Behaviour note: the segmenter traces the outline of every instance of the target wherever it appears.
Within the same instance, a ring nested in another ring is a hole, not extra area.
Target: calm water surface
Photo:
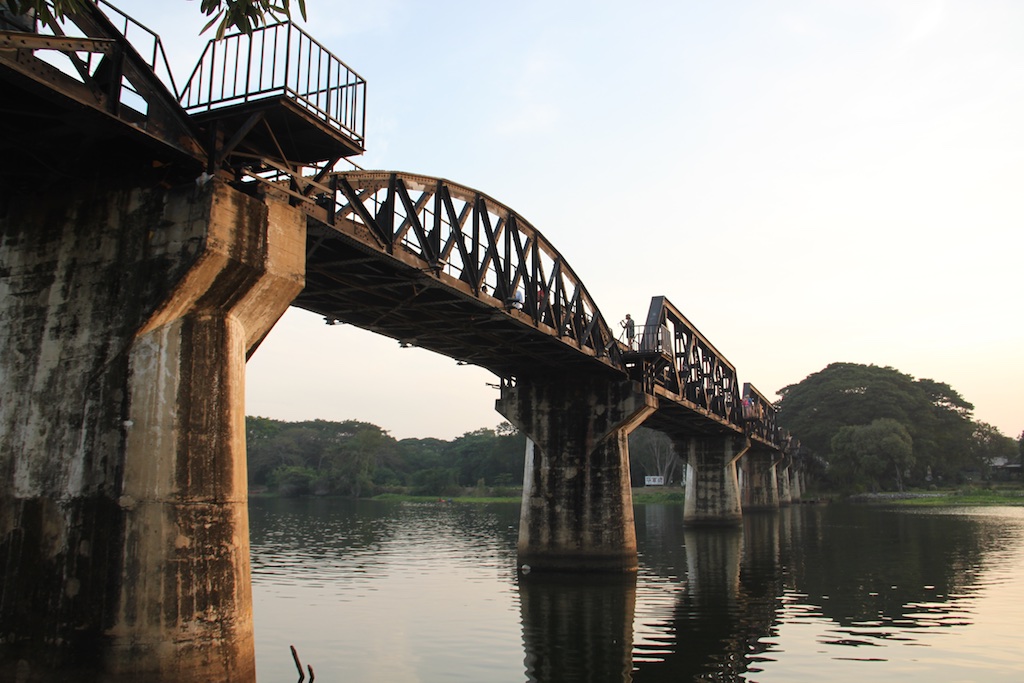
[[[1024,682],[1024,508],[985,508],[914,511],[848,506],[795,506],[777,514],[747,515],[742,530],[691,530],[681,526],[682,507],[647,505],[635,509],[641,570],[632,578],[516,577],[517,505],[408,504],[327,499],[250,501],[253,585],[259,683],[279,683],[298,679],[288,646],[295,645],[304,664],[312,664],[318,682],[544,681],[716,681],[861,683],[865,681]]]

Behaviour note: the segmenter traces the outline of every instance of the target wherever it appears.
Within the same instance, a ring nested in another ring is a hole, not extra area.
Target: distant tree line
[[[1018,444],[993,426],[972,419],[973,406],[947,384],[928,379],[916,379],[893,368],[849,363],[835,363],[780,391],[778,422],[799,440],[805,463],[825,486],[837,491],[901,490],[908,486],[959,484],[973,478],[987,479],[996,462],[1021,462]]]
[[[493,429],[481,429],[467,433],[450,441],[433,438],[397,440],[377,425],[356,421],[333,422],[322,420],[287,422],[261,417],[246,417],[249,484],[251,488],[272,490],[282,495],[339,495],[364,497],[383,492],[402,492],[417,495],[455,495],[470,487],[521,487],[526,439],[506,422]]]

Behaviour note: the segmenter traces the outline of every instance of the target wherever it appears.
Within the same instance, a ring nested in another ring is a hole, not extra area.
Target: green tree
[[[386,467],[398,467],[395,440],[377,425],[356,421],[335,422],[320,420],[291,423],[247,416],[247,450],[250,484],[277,487],[283,481],[279,472],[286,470],[291,473],[287,482],[291,489],[309,489],[302,491],[317,494],[338,493],[359,496],[373,490],[377,466],[384,462]],[[293,467],[310,474],[306,487],[296,485],[297,477]],[[392,470],[389,477],[396,480],[397,474]]]
[[[201,0],[200,9],[205,15],[212,17],[202,30],[204,32],[217,23],[216,38],[222,38],[228,30],[234,29],[248,34],[254,29],[271,21],[279,21],[291,19],[292,0]],[[91,0],[52,0],[52,10],[47,0],[3,0],[11,9],[14,14],[21,15],[32,9],[43,22],[50,22],[55,18],[62,18],[67,14],[76,12],[91,4]],[[294,0],[303,19],[307,18],[305,4],[305,0]]]
[[[933,474],[945,478],[955,478],[958,473],[973,467],[977,464],[971,457],[971,445],[973,440],[974,424],[972,417],[973,406],[948,385],[928,379],[919,379],[914,383],[923,390],[931,404],[931,419],[924,422],[926,429],[918,429],[914,433],[917,449],[927,466],[932,468]]]
[[[332,474],[335,479],[337,488],[342,492],[358,497],[365,492],[372,492],[375,471],[378,463],[386,458],[388,454],[394,450],[394,439],[378,427],[361,422],[360,428],[348,437],[334,446],[331,450],[329,456]]]
[[[481,483],[494,485],[499,481],[521,483],[522,479],[526,437],[520,434],[505,423],[501,428],[501,435],[495,430],[484,428],[469,432],[457,438],[451,443],[450,450],[451,460],[457,469],[459,483],[465,486],[471,486]]]
[[[293,465],[279,468],[273,472],[270,478],[270,485],[281,495],[287,497],[293,497],[307,494],[311,492],[313,482],[316,477],[316,472],[306,467]]]
[[[270,476],[278,469],[292,466],[309,467],[315,472],[317,460],[322,449],[316,431],[293,424],[275,421],[264,418],[255,418],[247,417],[247,444],[248,478],[250,486],[271,485]]]
[[[831,463],[845,487],[855,490],[866,486],[874,491],[886,487],[881,484],[891,476],[898,491],[903,491],[904,474],[914,463],[913,440],[906,428],[899,422],[890,418],[880,418],[865,426],[843,426],[832,439],[831,446],[833,457]]]
[[[968,465],[972,429],[971,412],[974,407],[946,384],[927,379],[917,380],[893,368],[849,363],[834,363],[798,383],[780,390],[778,423],[797,437],[803,447],[825,460],[831,470],[832,440],[842,427],[870,425],[875,420],[886,418],[894,420],[903,426],[912,438],[914,462],[913,478],[923,481],[928,471],[942,478],[956,478]]]

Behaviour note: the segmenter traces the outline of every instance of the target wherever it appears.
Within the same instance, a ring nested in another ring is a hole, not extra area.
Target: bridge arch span
[[[306,178],[298,194],[308,215],[306,286],[293,305],[322,314],[328,323],[347,323],[487,369],[504,378],[588,370],[623,376],[622,352],[614,334],[584,284],[559,251],[528,220],[486,194],[442,178],[391,171],[350,171],[334,173],[318,180]]]

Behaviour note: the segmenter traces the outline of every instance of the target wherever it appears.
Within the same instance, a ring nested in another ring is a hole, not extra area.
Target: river
[[[518,504],[396,503],[334,499],[255,499],[250,502],[253,595],[259,683],[290,683],[298,678],[289,646],[294,645],[304,665],[312,665],[318,683],[366,682],[649,681],[716,681],[861,683],[866,680],[995,683],[1024,681],[1020,635],[1024,630],[1024,508],[887,509],[873,506],[794,506],[773,514],[747,514],[742,530],[693,530],[682,526],[680,506],[645,505],[635,508],[641,568],[635,577],[517,576],[515,551]]]

